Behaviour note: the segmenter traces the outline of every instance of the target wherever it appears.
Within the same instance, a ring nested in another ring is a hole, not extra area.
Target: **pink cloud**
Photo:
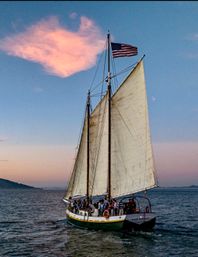
[[[15,56],[34,62],[41,64],[47,73],[62,77],[66,77],[78,72],[86,70],[94,66],[96,62],[97,56],[100,53],[104,50],[104,37],[99,29],[94,22],[86,17],[81,17],[78,31],[74,32],[61,26],[57,17],[51,17],[41,21],[29,27],[23,32],[6,37],[0,41],[0,49],[10,55]]]

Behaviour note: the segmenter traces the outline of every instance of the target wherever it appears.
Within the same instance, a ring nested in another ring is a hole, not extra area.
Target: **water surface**
[[[0,256],[21,256],[44,257],[55,256],[76,257],[102,257],[122,256],[129,257],[158,257],[179,256],[186,257],[191,256],[198,257],[198,189],[194,188],[176,188],[174,189],[163,189],[151,190],[149,194],[154,210],[157,214],[157,222],[153,232],[138,232],[130,234],[125,234],[117,232],[112,232],[92,231],[76,228],[66,223],[64,205],[62,200],[65,191],[29,190],[0,190]]]

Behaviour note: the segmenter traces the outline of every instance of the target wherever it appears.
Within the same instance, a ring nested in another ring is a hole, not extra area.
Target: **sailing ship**
[[[148,111],[143,58],[139,60],[115,92],[112,92],[111,81],[112,77],[110,63],[111,55],[113,51],[112,45],[117,43],[110,43],[110,34],[107,34],[108,75],[106,79],[107,85],[107,90],[92,112],[90,108],[91,95],[89,90],[86,105],[86,110],[81,137],[73,169],[64,200],[66,204],[66,211],[67,221],[71,224],[84,228],[100,230],[149,230],[154,227],[156,220],[156,215],[151,209],[151,205],[150,201],[146,195],[146,191],[157,186],[156,174],[155,170],[149,125]],[[119,50],[116,52],[114,57],[126,56],[128,52],[126,47],[119,56]],[[134,53],[129,53],[128,56],[135,55]],[[122,44],[117,45],[121,48]]]

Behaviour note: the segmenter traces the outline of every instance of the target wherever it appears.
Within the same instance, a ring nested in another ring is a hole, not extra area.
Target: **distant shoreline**
[[[24,184],[12,181],[6,179],[0,178],[0,190],[11,189],[15,189],[20,190],[18,189],[33,190],[42,190],[42,188],[38,188]]]

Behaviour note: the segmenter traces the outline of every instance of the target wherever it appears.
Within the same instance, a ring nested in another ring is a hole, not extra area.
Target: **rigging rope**
[[[101,93],[100,97],[100,101],[102,99],[102,95],[104,83],[105,80],[106,82],[105,78],[105,74],[106,64],[107,55],[107,51],[105,51],[105,56],[103,70],[103,78],[102,76],[103,80],[102,78],[103,81],[101,89],[101,90],[100,94]],[[106,42],[106,48],[107,50],[108,41],[107,39]]]
[[[118,73],[113,75],[111,78],[117,77],[118,75],[122,75],[121,74],[126,72],[130,70],[135,67],[138,62],[137,62],[133,64],[129,66],[128,66],[122,70]]]
[[[101,54],[99,60],[97,64],[96,70],[92,81],[91,84],[90,88],[89,89],[91,93],[93,85],[93,84],[95,80],[97,73],[98,73],[99,65],[101,61],[103,56],[104,56],[104,52],[105,52],[105,57],[106,55],[106,51],[104,51],[103,52],[102,56]],[[105,44],[103,48],[105,50],[106,48],[106,41]]]

